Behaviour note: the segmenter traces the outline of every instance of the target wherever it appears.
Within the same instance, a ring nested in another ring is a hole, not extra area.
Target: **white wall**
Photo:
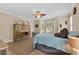
[[[59,17],[51,18],[51,19],[47,19],[47,20],[37,20],[37,22],[36,23],[39,24],[39,27],[38,28],[35,28],[35,31],[38,32],[40,31],[40,32],[54,32],[55,33],[55,32],[60,32],[61,29],[66,28],[69,29],[69,16],[68,15],[67,16],[59,16]],[[49,24],[50,25],[51,24],[51,27],[49,29],[46,24]],[[62,24],[62,28],[60,28],[60,24]],[[65,21],[67,21],[67,24],[65,24]],[[51,23],[52,23],[52,24]],[[50,29],[50,30],[49,30]]]
[[[4,41],[5,42],[13,41],[13,25],[17,20],[21,19],[27,21],[29,19],[25,19],[18,17],[17,17],[3,13],[0,12],[0,39]],[[29,22],[32,23],[31,19]],[[31,23],[30,25],[32,25]]]
[[[69,29],[69,16],[59,16],[58,19],[58,33],[62,28],[66,28]],[[60,24],[62,24],[62,27],[60,29]],[[66,26],[65,21],[67,21],[67,25]]]
[[[77,7],[77,13],[74,15],[72,15],[73,25],[73,31],[75,31],[79,32],[79,4],[74,5]]]
[[[17,18],[6,14],[0,12],[0,38],[4,41],[6,42],[9,41],[13,40],[13,27],[12,27],[14,23]]]

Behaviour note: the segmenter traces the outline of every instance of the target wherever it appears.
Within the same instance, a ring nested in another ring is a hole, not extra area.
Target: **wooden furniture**
[[[0,41],[0,55],[6,55],[7,53],[7,49],[9,46],[1,40]]]
[[[72,53],[73,54],[79,54],[79,37],[69,37],[69,46]]]
[[[18,40],[25,39],[26,39],[30,37],[30,25],[28,24],[14,24],[13,27],[13,40],[14,42]]]

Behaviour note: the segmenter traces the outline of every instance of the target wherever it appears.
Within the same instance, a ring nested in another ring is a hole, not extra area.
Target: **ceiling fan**
[[[37,10],[39,11],[37,11],[33,14],[31,14],[35,16],[35,18],[37,18],[42,17],[46,15],[46,14],[41,11]]]

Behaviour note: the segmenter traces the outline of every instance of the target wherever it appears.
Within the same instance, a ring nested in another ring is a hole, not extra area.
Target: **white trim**
[[[0,40],[4,41],[4,42],[7,43],[14,41],[12,40],[5,41],[4,40],[4,38],[0,36]]]
[[[14,41],[12,40],[9,40],[7,41],[4,42],[7,43]]]
[[[27,18],[23,16],[17,15],[13,13],[6,11],[0,10],[0,12],[4,13],[8,15],[13,15],[11,16],[18,17],[20,19],[21,18],[25,19],[29,19],[31,18]]]
[[[0,51],[5,49],[9,48],[8,44],[7,47],[1,48],[0,47]]]

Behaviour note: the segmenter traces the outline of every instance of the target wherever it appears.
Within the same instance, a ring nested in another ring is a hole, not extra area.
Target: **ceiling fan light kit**
[[[45,16],[46,14],[40,11],[36,11],[33,15],[36,17],[34,18],[37,18]]]

